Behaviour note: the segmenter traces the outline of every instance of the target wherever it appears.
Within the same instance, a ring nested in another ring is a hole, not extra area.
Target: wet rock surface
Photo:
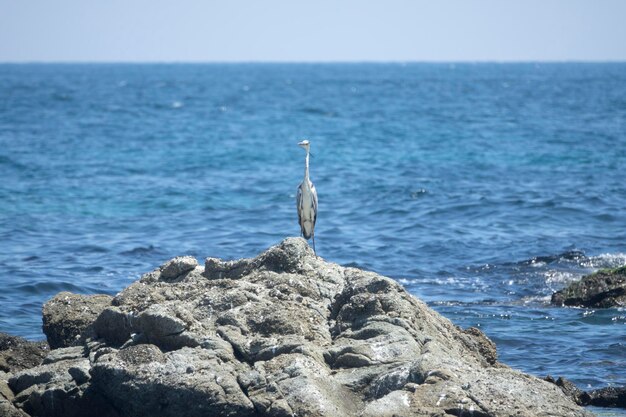
[[[78,336],[58,330],[64,347],[51,351],[41,365],[12,374],[7,380],[14,397],[9,403],[31,415],[116,417],[135,416],[461,416],[590,416],[554,384],[519,372],[498,363],[494,344],[477,329],[461,330],[409,294],[393,280],[354,268],[344,268],[315,256],[304,240],[292,237],[252,259],[230,261],[208,258],[202,268],[190,257],[177,258],[147,274],[108,302],[95,301],[90,321],[69,322],[70,329],[84,328]]]
[[[554,293],[551,300],[552,304],[563,306],[572,306],[596,308],[600,308],[621,307],[626,306],[626,266],[621,268],[601,270],[584,277],[579,281],[571,284],[564,289]]]
[[[589,401],[586,405],[591,405],[601,407],[613,407],[626,408],[626,387],[607,387],[591,391],[587,393],[589,396]]]
[[[545,380],[552,383],[561,388],[562,391],[575,402],[580,405],[585,406],[590,405],[600,407],[626,408],[626,387],[607,387],[590,391],[584,391],[579,389],[571,382],[564,378],[560,377],[556,380],[550,376],[546,376]]]

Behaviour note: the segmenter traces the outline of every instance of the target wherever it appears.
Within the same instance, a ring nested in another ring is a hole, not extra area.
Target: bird
[[[309,140],[303,140],[297,144],[306,151],[304,178],[297,190],[296,200],[299,223],[302,236],[306,239],[312,239],[314,253],[316,254],[314,232],[317,215],[318,203],[317,193],[315,187],[311,181],[309,175],[309,166],[310,144]]]

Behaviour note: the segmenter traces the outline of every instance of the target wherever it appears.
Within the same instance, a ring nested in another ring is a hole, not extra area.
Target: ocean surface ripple
[[[304,152],[295,144],[304,137],[312,141],[311,175],[320,196],[316,248],[325,259],[388,274],[459,326],[478,326],[497,343],[502,362],[539,376],[562,375],[586,389],[626,383],[626,311],[550,307],[550,293],[596,269],[626,265],[626,64],[214,64],[210,65],[0,65],[0,331],[41,340],[41,304],[59,291],[115,294],[147,271],[174,256],[248,258],[287,237],[299,234],[294,199],[303,171]]]

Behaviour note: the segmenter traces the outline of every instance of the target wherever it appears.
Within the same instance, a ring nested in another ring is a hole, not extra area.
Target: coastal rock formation
[[[0,416],[5,417],[24,417],[28,416],[13,405],[14,395],[7,382],[14,372],[19,372],[41,364],[49,350],[48,345],[44,342],[30,342],[22,338],[0,333]]]
[[[626,408],[626,387],[622,386],[623,387],[606,387],[588,392],[589,400],[586,405],[591,405],[601,407],[613,407]]]
[[[110,305],[113,297],[106,295],[80,295],[67,292],[61,292],[46,303],[43,308],[43,330],[47,337],[48,343],[52,349],[60,348],[74,345],[79,342],[80,335],[86,336],[88,328],[95,320],[99,316],[103,309]]]
[[[9,335],[4,333],[0,333],[0,372],[11,373],[16,372],[36,366],[42,363],[49,350],[48,345],[44,342],[31,342],[19,337]]]
[[[604,269],[583,277],[580,281],[572,283],[568,287],[553,294],[551,300],[552,304],[563,306],[572,306],[596,308],[605,308],[626,306],[626,266],[614,269]]]
[[[607,387],[590,391],[582,391],[571,382],[561,376],[556,380],[549,375],[544,380],[556,384],[562,391],[575,402],[580,405],[585,406],[590,405],[600,407],[613,407],[626,408],[626,387]]]
[[[556,385],[514,370],[498,362],[494,344],[477,329],[461,330],[403,289],[397,282],[374,273],[338,266],[315,256],[303,238],[289,238],[254,258],[231,261],[208,258],[202,268],[191,258],[178,258],[145,275],[116,296],[86,328],[88,334],[79,336],[80,344],[51,351],[42,365],[13,374],[8,382],[15,397],[12,403],[31,415],[116,417],[139,416],[364,416],[570,416],[591,416],[566,396]]]

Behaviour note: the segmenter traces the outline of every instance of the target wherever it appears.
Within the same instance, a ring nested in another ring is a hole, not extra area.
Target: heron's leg
[[[312,238],[314,253],[316,256],[315,241],[314,234],[312,234]]]

